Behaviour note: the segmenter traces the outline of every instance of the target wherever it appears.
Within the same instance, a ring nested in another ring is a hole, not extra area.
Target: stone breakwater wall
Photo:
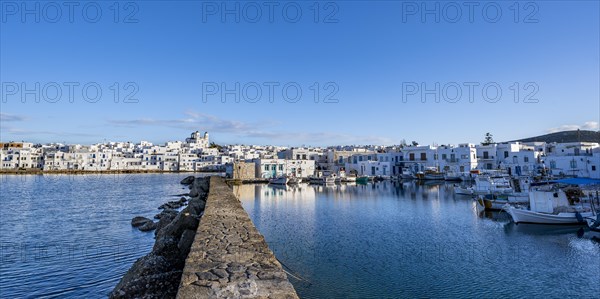
[[[181,183],[189,186],[190,191],[187,195],[189,199],[186,207],[179,212],[175,210],[166,208],[169,203],[160,207],[165,209],[155,217],[160,220],[156,223],[144,217],[133,218],[132,225],[136,227],[136,221],[141,220],[152,229],[156,229],[155,234],[155,243],[151,252],[136,261],[109,295],[110,298],[175,298],[177,293],[186,258],[193,242],[200,219],[204,211],[209,190],[209,178],[195,178],[191,176],[184,179]],[[183,203],[179,200],[178,204]]]
[[[206,202],[204,213],[197,228],[193,242],[185,263],[177,295],[177,299],[200,298],[298,298],[296,293],[285,272],[268,246],[264,238],[258,231],[224,179],[217,177],[211,177],[209,193]]]

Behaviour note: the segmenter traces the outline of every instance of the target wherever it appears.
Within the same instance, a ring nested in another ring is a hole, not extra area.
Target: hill
[[[593,142],[600,143],[600,131],[576,130],[571,131],[565,131],[547,134],[534,137],[527,138],[516,140],[511,141],[514,142],[543,142],[550,143],[555,142],[559,143],[580,142]]]

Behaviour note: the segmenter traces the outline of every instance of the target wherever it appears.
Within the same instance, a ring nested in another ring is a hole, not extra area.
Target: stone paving
[[[190,251],[186,260],[177,296],[178,299],[197,298],[299,298],[282,267],[268,246],[264,238],[258,231],[229,186],[219,177],[210,177],[210,188],[204,213],[201,219]]]

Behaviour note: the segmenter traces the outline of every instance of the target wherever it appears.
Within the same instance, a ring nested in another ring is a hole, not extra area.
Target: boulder
[[[134,227],[139,227],[144,225],[148,223],[148,222],[152,223],[153,221],[150,219],[145,217],[139,216],[135,216],[131,221],[131,225]]]
[[[205,207],[209,178],[192,179],[190,190],[196,190],[198,186],[206,184],[206,189],[198,192],[197,196],[188,201],[189,205],[179,212],[170,207],[175,203],[179,206],[184,204],[183,199],[162,205],[163,211],[154,217],[160,220],[156,222],[144,217],[135,217],[132,221],[132,225],[145,230],[155,229],[155,243],[151,252],[145,256],[137,260],[108,296],[112,298],[176,298],[186,258],[193,242],[201,213]],[[194,298],[199,297],[197,293]]]
[[[189,176],[185,178],[179,182],[184,185],[189,185],[193,183],[195,179],[195,177],[193,176]]]
[[[151,231],[155,229],[156,229],[157,225],[158,224],[152,221],[148,221],[150,222],[147,222],[141,226],[138,227],[139,230],[143,232]]]

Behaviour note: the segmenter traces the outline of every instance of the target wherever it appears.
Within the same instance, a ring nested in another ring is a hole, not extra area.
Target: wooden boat
[[[356,178],[356,183],[359,184],[367,184],[369,181],[369,177],[367,176],[361,176]]]
[[[507,195],[488,194],[484,195],[478,195],[475,199],[479,207],[485,210],[501,210],[507,205],[527,204],[529,200],[528,196],[521,195],[519,196]]]
[[[288,178],[284,176],[279,176],[281,177],[277,177],[269,179],[269,184],[282,185],[286,185],[288,182]]]

